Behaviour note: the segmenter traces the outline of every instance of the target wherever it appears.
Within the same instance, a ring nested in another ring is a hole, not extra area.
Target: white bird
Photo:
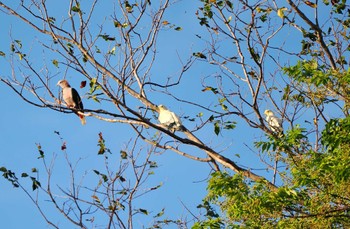
[[[159,114],[158,119],[160,123],[172,132],[177,131],[175,130],[182,131],[184,128],[180,119],[174,112],[172,112],[169,110],[163,105],[158,105],[158,112]]]
[[[278,119],[271,110],[265,110],[264,113],[266,115],[266,119],[265,119],[269,126],[272,131],[281,133],[283,132],[282,121],[279,117]]]

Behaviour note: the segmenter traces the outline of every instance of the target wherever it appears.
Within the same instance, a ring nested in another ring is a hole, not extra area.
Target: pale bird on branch
[[[283,132],[282,121],[279,117],[278,119],[271,110],[265,110],[264,113],[266,116],[266,118],[265,119],[269,126],[271,130],[277,133],[281,133]]]
[[[184,129],[184,128],[180,119],[175,113],[167,109],[166,106],[162,105],[159,105],[157,106],[159,115],[158,118],[159,122],[170,131],[172,132],[179,131],[183,131]]]
[[[68,108],[74,108],[73,112],[80,118],[82,124],[85,125],[86,123],[85,117],[83,114],[82,110],[84,109],[83,104],[81,98],[76,90],[77,89],[72,88],[68,82],[67,80],[60,80],[59,82],[58,80],[57,86],[60,86],[62,89],[62,97]]]

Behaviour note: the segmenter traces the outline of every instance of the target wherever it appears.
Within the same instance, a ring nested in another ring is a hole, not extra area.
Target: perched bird
[[[82,124],[85,125],[86,122],[85,117],[86,116],[82,115],[83,112],[78,110],[82,110],[84,109],[83,104],[81,98],[76,90],[70,86],[67,80],[61,80],[56,84],[62,88],[62,95],[63,99],[67,106],[67,107],[77,109],[72,111],[78,115],[80,119]]]
[[[160,123],[172,132],[175,132],[176,130],[181,131],[185,130],[184,129],[184,128],[180,119],[177,115],[169,110],[163,105],[157,105],[159,114],[158,119]]]
[[[277,118],[271,110],[265,110],[264,113],[266,115],[266,119],[265,119],[269,126],[271,130],[278,133],[282,133],[283,132],[282,121],[281,119]]]

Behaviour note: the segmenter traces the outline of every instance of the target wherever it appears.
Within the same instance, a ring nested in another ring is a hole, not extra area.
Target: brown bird
[[[67,80],[61,80],[56,84],[62,88],[62,95],[63,99],[67,106],[67,107],[77,109],[72,111],[80,118],[82,125],[85,125],[86,123],[85,116],[81,113],[83,113],[82,110],[84,109],[83,104],[81,98],[78,93],[75,89],[71,87]]]

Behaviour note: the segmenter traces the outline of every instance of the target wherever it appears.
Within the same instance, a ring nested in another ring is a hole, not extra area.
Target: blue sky
[[[93,169],[102,169],[104,164],[103,158],[97,155],[97,148],[98,133],[102,132],[108,146],[118,159],[119,150],[124,150],[126,144],[133,135],[132,129],[125,125],[108,123],[87,117],[87,125],[82,126],[78,118],[72,114],[65,114],[47,109],[41,109],[27,104],[5,85],[0,83],[0,101],[3,105],[0,123],[1,127],[0,144],[2,148],[0,155],[2,159],[0,165],[12,170],[19,176],[21,172],[30,172],[33,167],[39,168],[40,178],[45,178],[44,169],[40,160],[38,160],[37,144],[41,145],[47,156],[47,161],[56,156],[54,181],[62,187],[69,187],[69,175],[67,171],[64,154],[60,149],[63,140],[67,145],[67,155],[73,163],[79,160],[77,175],[88,174],[85,180],[86,184],[94,185],[97,181],[93,173]],[[206,180],[210,171],[207,164],[198,162],[182,157],[170,151],[152,155],[152,160],[157,161],[159,168],[155,169],[155,175],[149,179],[149,186],[163,184],[162,188],[138,199],[136,208],[152,209],[152,216],[165,207],[165,215],[175,219],[185,216],[191,217],[183,205],[190,209],[197,215],[196,205],[200,204],[206,193]],[[180,32],[172,29],[161,31],[158,43],[158,58],[153,67],[151,74],[161,82],[166,82],[168,77],[175,76],[181,66],[179,56],[183,62],[194,52],[200,51],[208,47],[196,35],[205,37],[207,33],[204,28],[199,25],[195,15],[199,1],[182,1],[172,6],[163,19],[183,28]],[[255,154],[243,144],[265,137],[259,132],[253,132],[243,123],[238,123],[236,131],[223,131],[219,137],[214,134],[212,129],[208,128],[197,134],[203,141],[215,147],[218,151],[223,150],[225,155],[242,165],[259,169],[263,168]],[[2,227],[10,229],[23,228],[29,225],[33,228],[44,228],[48,227],[30,200],[21,190],[13,188],[9,182],[0,178],[0,186],[2,190],[0,219]],[[45,41],[47,39],[37,35],[23,23],[0,12],[0,28],[3,33],[0,44],[0,50],[9,53],[10,41],[10,30],[12,38],[21,40],[24,47],[31,54],[34,65],[40,67],[43,63],[43,58],[48,64],[57,56],[49,55],[37,49],[37,40]],[[197,102],[204,104],[208,102],[216,101],[215,95],[208,93],[201,93],[202,85],[202,79],[207,76],[216,74],[216,70],[198,60],[184,76],[181,88],[173,90],[176,96],[190,98]],[[182,117],[189,115],[193,117],[201,111],[197,109],[192,109],[163,94],[155,92],[148,93],[152,101],[157,104],[163,103]],[[53,85],[65,75],[74,88],[79,88],[81,78],[65,73],[64,69],[51,66],[49,72],[53,76],[52,85],[52,91],[58,95],[60,89]],[[59,224],[63,228],[68,228],[70,224],[51,206],[47,203],[45,198],[40,198],[50,219]],[[3,67],[0,71],[1,77],[11,76],[11,69],[7,58],[0,57],[0,63]],[[65,4],[50,3],[50,7],[58,18]],[[134,224],[149,226],[151,217],[139,217]],[[107,23],[111,18],[106,14],[104,6],[99,5],[97,9],[97,15],[105,15]],[[100,105],[90,100],[84,100],[85,107],[98,109]],[[188,127],[193,127],[194,123],[183,119],[184,124]],[[88,88],[78,90],[82,96],[87,92]],[[203,156],[202,152],[195,151],[191,152]],[[60,131],[60,137],[53,132]],[[142,148],[145,144],[140,144],[138,148]],[[233,155],[240,154],[240,158]],[[287,40],[285,36],[281,40]]]

